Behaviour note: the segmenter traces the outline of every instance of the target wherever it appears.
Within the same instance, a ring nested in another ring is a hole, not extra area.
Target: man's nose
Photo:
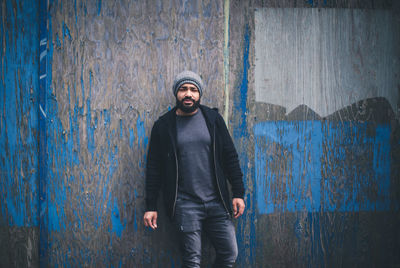
[[[188,96],[189,97],[193,97],[193,93],[189,90],[188,89],[185,93],[185,97]]]

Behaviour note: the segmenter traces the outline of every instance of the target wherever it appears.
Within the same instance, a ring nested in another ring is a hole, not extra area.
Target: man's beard
[[[194,101],[193,99],[189,97],[184,97],[180,102],[176,97],[176,106],[185,113],[191,113],[195,111],[199,107],[200,103],[200,97],[198,101]],[[185,106],[184,104],[184,100],[192,100],[193,102],[194,103],[190,106]]]

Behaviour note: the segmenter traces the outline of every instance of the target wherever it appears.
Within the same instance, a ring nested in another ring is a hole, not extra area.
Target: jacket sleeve
[[[223,170],[232,187],[232,192],[233,198],[244,198],[244,193],[245,191],[243,181],[243,174],[240,167],[238,155],[233,142],[230,134],[222,117],[218,114],[218,122],[219,124],[223,142],[222,147],[223,152],[222,153]]]
[[[161,169],[160,148],[160,137],[158,132],[157,121],[153,127],[151,133],[149,148],[147,157],[146,172],[146,186],[145,184],[146,196],[145,198],[146,202],[146,211],[157,211],[157,201],[159,193],[161,186],[161,173],[162,175]]]

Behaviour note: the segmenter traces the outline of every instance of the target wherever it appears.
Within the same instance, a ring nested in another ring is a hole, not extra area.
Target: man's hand
[[[241,216],[244,212],[245,206],[244,200],[241,198],[233,198],[232,205],[233,203],[233,207],[234,217],[236,219]]]
[[[157,211],[146,211],[144,215],[144,225],[147,227],[151,227],[154,231],[157,227]]]

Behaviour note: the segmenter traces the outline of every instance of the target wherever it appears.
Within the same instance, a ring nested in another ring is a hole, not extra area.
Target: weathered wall
[[[154,232],[143,227],[145,158],[152,124],[164,111],[174,106],[171,85],[174,75],[184,69],[198,71],[205,81],[206,89],[202,102],[225,112],[241,161],[246,189],[246,214],[236,222],[240,254],[237,267],[327,267],[345,266],[394,267],[400,263],[399,205],[400,197],[399,59],[398,8],[393,1],[144,1],[41,1],[40,5],[19,1],[2,1],[2,58],[1,147],[1,211],[0,256],[8,261],[5,266],[38,266],[38,250],[41,266],[84,266],[179,267],[180,259],[174,231],[161,210],[158,230]],[[214,253],[208,242],[204,247],[204,268],[210,265]]]
[[[399,35],[398,6],[388,1],[232,1],[230,26],[231,78],[234,93],[232,121],[233,133],[245,164],[247,160],[248,211],[240,226],[242,231],[239,235],[246,253],[239,258],[240,265],[249,263],[256,267],[351,267],[355,266],[380,267],[395,267],[399,262],[399,169],[399,87]]]
[[[0,24],[1,59],[0,66],[0,214],[0,267],[22,267],[38,265],[38,243],[39,232],[38,227],[39,223],[38,212],[38,145],[37,141],[38,123],[37,113],[38,73],[38,26],[34,23],[38,21],[37,4],[30,1],[1,1],[0,6],[1,19]]]
[[[204,103],[221,107],[223,79],[222,69],[223,5],[217,1],[135,1],[55,1],[50,5],[48,37],[51,81],[46,93],[47,153],[46,199],[40,204],[47,210],[42,216],[46,234],[41,241],[41,248],[47,247],[45,259],[52,266],[63,264],[97,266],[121,265],[135,267],[177,265],[179,261],[174,234],[163,215],[159,220],[160,231],[154,232],[144,229],[142,218],[144,211],[144,184],[145,160],[150,132],[153,122],[170,107],[174,106],[171,84],[174,76],[184,68],[199,71],[205,81],[206,89]]]

